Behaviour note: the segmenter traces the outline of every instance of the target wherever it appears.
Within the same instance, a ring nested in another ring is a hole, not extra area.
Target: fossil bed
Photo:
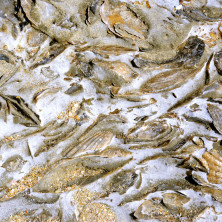
[[[0,221],[45,221],[80,222],[181,221],[222,221],[222,45],[221,37],[222,0],[61,0],[0,0]]]

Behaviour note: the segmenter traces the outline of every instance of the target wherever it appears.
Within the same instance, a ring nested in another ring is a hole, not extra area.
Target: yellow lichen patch
[[[4,143],[17,140],[17,138],[18,140],[20,136],[18,135],[13,135],[15,136],[3,137],[5,138],[0,141],[0,142]]]
[[[58,116],[57,118],[59,119],[63,119],[68,120],[70,118],[71,118],[75,120],[79,121],[79,119],[80,119],[78,115],[76,115],[78,110],[80,109],[80,103],[75,101],[72,101],[68,106],[68,107],[65,112],[61,112]]]
[[[20,212],[14,215],[12,215],[4,222],[25,222],[36,221],[53,222],[60,222],[61,220],[57,217],[53,217],[47,218],[47,216],[45,215],[36,216],[35,218],[31,218],[30,220],[29,216],[32,215],[32,212],[28,211],[22,211],[24,212]]]
[[[108,17],[108,22],[112,25],[119,24],[123,24],[124,22],[123,18],[119,15],[117,14],[113,14],[109,16]]]
[[[222,39],[221,38],[221,34],[219,28],[215,29],[212,28],[209,33],[206,33],[201,36],[206,44],[210,47],[212,47],[216,45],[218,40]]]
[[[151,7],[149,3],[149,1],[145,0],[141,0],[143,1],[135,1],[134,4],[144,6],[148,8],[152,8]]]
[[[77,190],[73,198],[74,203],[77,204],[78,210],[80,213],[83,210],[84,206],[93,201],[97,199],[101,196],[101,194],[96,192],[92,192],[89,190],[85,188],[81,188]]]
[[[47,170],[47,168],[43,166],[40,167],[32,168],[29,173],[20,180],[18,181],[14,181],[11,185],[7,190],[5,195],[0,199],[2,201],[4,201],[13,197],[17,195],[25,190],[33,187],[45,174]]]
[[[107,204],[101,203],[94,203],[96,202],[88,204],[83,208],[83,210],[80,214],[79,218],[79,222],[117,222],[117,220],[116,216],[114,212]]]

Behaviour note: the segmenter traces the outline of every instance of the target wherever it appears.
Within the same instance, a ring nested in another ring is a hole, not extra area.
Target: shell
[[[201,67],[194,69],[180,69],[180,68],[167,71],[160,73],[150,79],[141,86],[140,91],[143,93],[156,93],[160,92],[169,91],[179,87],[189,80],[190,79],[197,75],[202,68],[202,65]]]
[[[107,157],[111,158],[116,157],[126,157],[133,154],[131,153],[133,152],[131,152],[127,150],[116,147],[107,147],[107,148],[97,153],[96,154],[102,157]]]
[[[156,204],[149,200],[146,200],[138,207],[134,214],[134,216],[138,219],[150,220],[151,219],[157,219],[161,221],[175,221],[175,217],[168,212],[167,209],[160,205]]]
[[[208,104],[208,107],[207,107],[211,117],[212,117],[214,126],[215,126],[219,133],[222,134],[222,111],[219,107],[218,109],[218,106],[212,104]]]
[[[17,171],[17,170],[21,169],[24,163],[23,159],[20,155],[17,155],[13,156],[7,159],[2,165],[2,167],[6,169],[6,171],[11,172]]]
[[[33,188],[33,192],[60,192],[68,187],[72,187],[74,185],[85,186],[83,185],[89,184],[100,178],[110,172],[115,170],[119,167],[121,167],[127,163],[130,159],[112,161],[108,159],[104,158],[92,157],[83,157],[85,158],[80,158],[72,160],[66,161],[54,168],[45,175]]]
[[[114,136],[112,132],[108,131],[98,131],[98,132],[94,134],[88,138],[86,138],[83,140],[78,144],[67,151],[66,155],[67,157],[71,157],[84,153],[88,151],[89,152],[100,150],[106,148],[110,143],[113,137]]]
[[[222,75],[222,50],[220,51],[218,51],[214,56],[214,63],[217,70],[218,74]]]
[[[138,57],[134,58],[132,62],[138,67],[152,68],[159,69],[168,68],[166,69],[173,68],[177,68],[181,67],[186,68],[192,68],[198,64],[202,57],[205,49],[205,45],[203,41],[199,38],[194,36],[190,36],[179,48],[180,48],[177,53],[174,57],[166,60],[161,61],[157,60],[157,61],[148,60]]]
[[[210,152],[206,152],[203,154],[203,158],[206,162],[205,163],[208,170],[208,180],[210,183],[221,184],[222,182],[222,156],[215,150],[211,150]]]
[[[148,148],[146,147],[153,148],[161,148],[165,150],[168,149],[176,149],[177,147],[176,145],[180,143],[182,139],[178,138],[180,133],[178,128],[169,124],[164,120],[157,120],[155,121],[149,122],[145,124],[140,124],[136,127],[129,130],[126,141],[130,143],[139,143],[138,148],[141,147]],[[132,146],[131,149],[137,149],[137,148],[136,144],[133,148]]]
[[[124,170],[118,173],[110,179],[110,180],[104,187],[105,190],[107,190],[107,192],[119,192],[120,194],[124,194],[130,187],[134,185],[136,178],[137,180],[137,175],[134,171],[130,170]]]
[[[183,205],[190,201],[190,198],[178,193],[166,193],[162,195],[163,197],[163,202],[166,207],[170,209],[178,209],[183,207]]]
[[[16,72],[19,67],[19,63],[17,63],[16,59],[9,51],[5,50],[0,50],[0,87],[8,81]]]
[[[102,67],[111,72],[115,75],[119,77],[125,81],[128,82],[130,82],[138,76],[138,74],[131,69],[128,65],[122,62],[117,61],[115,62],[106,62],[103,61],[99,62],[95,62],[98,66]]]
[[[132,10],[130,10],[126,3],[120,3],[116,6],[115,7],[110,4],[108,0],[105,0],[104,4],[101,6],[100,10],[100,14],[103,21],[114,34],[123,38],[138,39],[145,39],[147,35],[148,27],[148,26],[144,24],[144,22],[139,19]]]

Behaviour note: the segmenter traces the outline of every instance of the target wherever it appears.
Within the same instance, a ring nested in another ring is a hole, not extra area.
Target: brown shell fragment
[[[14,75],[18,68],[18,64],[17,66],[15,58],[9,51],[4,50],[0,50],[0,87],[4,84]]]
[[[113,133],[109,131],[99,131],[93,135],[92,136],[81,141],[78,145],[71,148],[71,150],[68,150],[67,154],[65,155],[68,157],[72,157],[76,155],[80,154],[87,151],[96,151],[106,147],[109,145],[113,137]]]
[[[147,34],[148,27],[136,16],[135,17],[135,12],[132,11],[128,8],[126,3],[119,3],[116,7],[112,6],[109,2],[109,0],[105,0],[104,4],[101,6],[100,10],[100,14],[103,21],[114,34],[123,38],[138,39],[145,39]]]
[[[150,220],[151,219],[157,219],[161,221],[175,221],[176,218],[173,217],[167,210],[167,209],[160,205],[156,204],[149,200],[146,200],[139,206],[134,214],[134,216],[138,219]]]
[[[217,70],[218,74],[222,75],[222,51],[218,51],[214,56],[214,63]]]
[[[213,120],[213,123],[215,127],[221,135],[222,133],[222,110],[217,106],[212,104],[208,104],[208,110]]]
[[[190,200],[190,198],[178,193],[166,193],[162,195],[163,197],[163,202],[166,207],[170,209],[178,209],[180,208]]]
[[[109,192],[120,192],[118,193],[123,194],[132,186],[133,186],[138,175],[133,171],[129,170],[125,170],[120,172],[111,178],[111,180],[103,187]]]
[[[66,161],[55,168],[48,172],[33,188],[33,192],[45,192],[43,193],[52,192],[59,192],[64,191],[67,187],[71,187],[75,185],[79,186],[83,186],[91,183],[112,171],[114,171],[118,168],[124,166],[129,160],[129,159],[113,161],[105,158],[93,157],[86,157],[82,158],[74,159]]]
[[[206,152],[203,154],[203,158],[206,162],[208,170],[208,181],[211,183],[217,184],[221,184],[222,182],[222,156],[215,150],[211,150],[210,152]]]
[[[138,143],[138,145],[133,146],[129,149],[148,148],[161,148],[165,150],[172,149],[177,149],[177,144],[179,145],[181,141],[179,134],[180,134],[179,129],[175,126],[169,124],[164,120],[157,120],[155,121],[149,122],[145,124],[139,125],[138,126],[134,128],[129,130],[126,141],[130,143]]]
[[[29,106],[29,105],[25,103],[25,102],[20,96],[16,96],[6,95],[0,94],[0,98],[1,96],[6,102],[10,113],[14,116],[14,122],[17,123],[17,122],[26,126],[36,126],[40,125],[41,122],[39,118],[39,115],[34,112]]]
[[[194,77],[201,69],[199,68],[195,69],[175,69],[163,72],[158,74],[150,79],[141,86],[140,91],[144,93],[156,93],[160,92],[169,91],[171,90],[179,87],[185,83],[190,79]]]
[[[119,77],[123,79],[127,82],[131,82],[132,80],[138,76],[138,74],[131,69],[127,64],[120,62],[106,62],[102,61],[100,62],[96,62],[96,64],[106,69],[107,70],[112,72]]]
[[[145,60],[139,57],[138,59],[137,57],[132,61],[137,67],[154,68],[154,69],[161,68],[159,69],[168,68],[181,68],[179,67],[188,68],[192,68],[198,64],[202,57],[205,49],[205,46],[204,41],[199,38],[195,36],[191,36],[180,46],[176,55],[172,58],[165,60],[161,61]]]
[[[6,169],[6,171],[11,172],[17,171],[18,170],[22,168],[24,162],[22,157],[19,155],[15,155],[9,158],[3,163],[2,167]]]

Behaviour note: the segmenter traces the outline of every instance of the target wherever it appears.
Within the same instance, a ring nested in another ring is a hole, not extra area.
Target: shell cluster
[[[94,222],[167,221],[222,221],[222,52],[222,4],[220,0],[179,0],[164,1],[159,0],[2,0],[0,4],[0,221]]]

